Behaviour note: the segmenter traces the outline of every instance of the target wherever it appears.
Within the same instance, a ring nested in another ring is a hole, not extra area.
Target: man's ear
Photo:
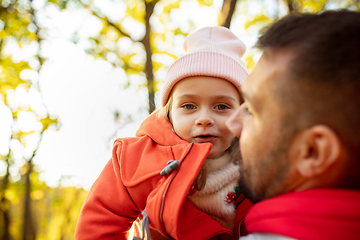
[[[296,142],[298,149],[297,161],[296,166],[299,173],[301,175],[305,178],[312,178],[318,176],[322,174],[340,158],[341,150],[341,143],[338,136],[332,129],[325,125],[316,125],[303,131],[299,137]]]

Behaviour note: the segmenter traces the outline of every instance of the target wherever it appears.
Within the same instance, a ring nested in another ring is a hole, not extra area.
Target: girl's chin
[[[225,151],[220,153],[218,152],[214,152],[216,151],[212,152],[212,150],[211,150],[207,157],[207,159],[216,159],[222,156],[225,152]]]

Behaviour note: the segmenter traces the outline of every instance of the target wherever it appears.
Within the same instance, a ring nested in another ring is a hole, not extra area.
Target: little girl
[[[239,167],[238,162],[240,155],[235,137],[225,125],[226,120],[241,104],[239,89],[248,74],[245,66],[241,59],[245,51],[245,45],[228,29],[221,27],[206,27],[191,34],[185,39],[184,48],[186,54],[173,63],[167,74],[162,95],[163,108],[150,115],[141,125],[135,137],[115,140],[112,157],[90,190],[82,208],[79,218],[74,239],[82,240],[91,239],[127,239],[128,231],[135,220],[143,213],[150,227],[168,238],[181,239],[230,239],[239,238],[240,225],[250,204],[238,191]]]

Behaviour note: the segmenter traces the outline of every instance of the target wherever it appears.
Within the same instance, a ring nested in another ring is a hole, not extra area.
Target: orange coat
[[[240,226],[244,216],[251,204],[245,199],[237,209],[237,225],[234,233],[197,208],[187,197],[188,191],[199,172],[212,146],[211,143],[193,144],[183,140],[173,133],[171,125],[165,118],[161,117],[155,112],[144,121],[136,134],[137,137],[117,139],[114,144],[112,158],[107,164],[91,188],[86,198],[78,220],[75,236],[75,240],[102,239],[127,239],[127,233],[133,222],[140,214],[146,208],[150,223],[150,227],[175,239],[211,239],[217,235],[216,239],[238,239]],[[164,177],[159,174],[169,160],[180,160],[180,167]]]

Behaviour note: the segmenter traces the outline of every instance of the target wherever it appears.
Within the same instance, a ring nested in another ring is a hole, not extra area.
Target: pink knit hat
[[[224,27],[217,27],[205,27],[194,32],[187,36],[184,42],[184,50],[186,54],[175,61],[170,67],[167,73],[162,94],[162,106],[165,106],[167,102],[172,89],[176,83],[185,78],[193,76],[205,76],[222,78],[231,82],[238,90],[248,75],[248,72],[244,63],[241,59],[245,52],[246,47],[243,42],[239,39],[228,29]]]

